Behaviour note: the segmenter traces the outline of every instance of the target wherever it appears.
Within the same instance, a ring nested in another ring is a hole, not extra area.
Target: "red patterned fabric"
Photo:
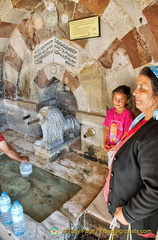
[[[2,134],[0,132],[0,142],[5,140]]]

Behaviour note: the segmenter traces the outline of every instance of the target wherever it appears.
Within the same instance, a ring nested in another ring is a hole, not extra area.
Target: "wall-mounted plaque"
[[[88,38],[99,37],[100,35],[100,20],[98,16],[92,16],[94,17],[90,17],[82,19],[81,19],[70,21],[69,22],[69,32],[70,40],[74,40]]]
[[[77,66],[78,56],[78,49],[75,48],[63,41],[57,38],[53,37],[44,42],[36,46],[36,47],[33,52],[34,62],[35,64],[42,63],[47,63],[45,62],[51,63],[49,62],[53,63],[66,64],[72,66]],[[54,71],[56,70],[51,70]]]

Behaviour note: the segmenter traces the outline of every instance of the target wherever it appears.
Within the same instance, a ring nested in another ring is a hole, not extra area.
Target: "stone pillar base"
[[[46,159],[50,161],[51,160],[55,160],[61,153],[62,155],[62,152],[68,151],[68,146],[77,139],[75,138],[70,138],[66,140],[65,141],[65,142],[60,145],[57,146],[50,150],[48,150],[44,148],[39,147],[35,145],[33,145],[34,149],[34,154],[35,156],[39,156],[41,158]]]

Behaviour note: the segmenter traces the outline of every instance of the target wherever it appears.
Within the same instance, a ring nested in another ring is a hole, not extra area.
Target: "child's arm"
[[[104,149],[105,151],[109,151],[109,147],[111,146],[107,145],[108,136],[109,128],[105,126],[104,133]]]
[[[120,140],[122,141],[125,137],[127,133],[128,132],[124,132]]]

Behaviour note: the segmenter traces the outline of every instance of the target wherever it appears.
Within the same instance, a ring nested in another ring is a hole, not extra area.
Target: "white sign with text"
[[[51,62],[62,64],[67,64],[71,66],[77,66],[78,50],[64,42],[64,41],[58,39],[54,37],[50,39],[41,44],[38,45],[35,49],[33,55],[35,64],[49,62],[53,63]]]

